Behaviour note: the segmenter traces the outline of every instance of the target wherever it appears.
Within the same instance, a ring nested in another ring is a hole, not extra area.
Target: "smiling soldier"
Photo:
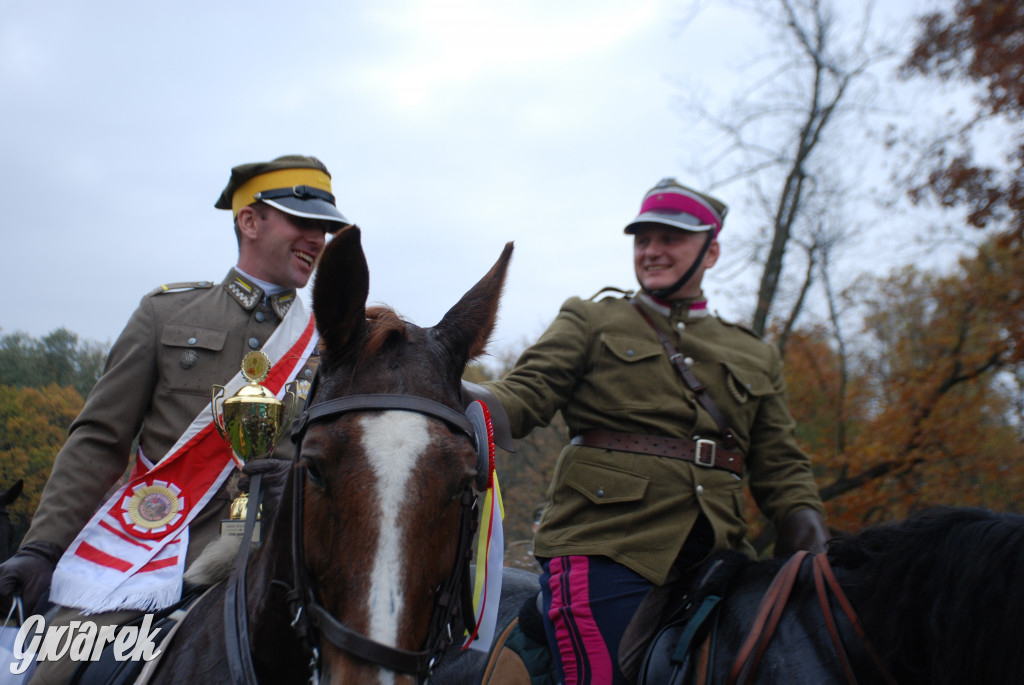
[[[183,573],[208,543],[219,536],[221,520],[229,518],[228,478],[234,470],[229,446],[210,427],[211,385],[242,382],[239,371],[244,354],[261,349],[281,370],[275,383],[311,378],[315,324],[295,292],[309,281],[328,234],[350,224],[337,208],[327,168],[315,157],[292,155],[235,167],[215,207],[232,211],[239,251],[237,262],[221,283],[197,282],[162,285],[146,295],[112,348],[103,373],[87,400],[58,456],[21,549],[0,567],[0,608],[6,609],[13,595],[21,594],[29,611],[49,586],[51,601],[61,606],[54,624],[71,625],[72,620],[112,626],[175,604],[181,596]],[[268,500],[290,460],[289,441],[283,441],[275,458],[248,462],[245,473],[265,472]],[[31,683],[67,682],[75,661],[41,663]],[[104,497],[125,471],[137,435],[138,459],[127,485],[104,503]]]
[[[638,616],[629,634],[657,627],[657,612],[637,614],[640,605],[657,607],[658,590],[677,579],[685,591],[686,576],[711,553],[731,548],[754,553],[746,539],[742,487],[746,479],[759,507],[778,529],[777,555],[805,549],[821,552],[826,536],[823,509],[808,459],[795,442],[778,350],[745,328],[710,315],[701,285],[706,271],[714,266],[720,254],[718,239],[727,211],[725,203],[667,178],[645,194],[639,214],[624,230],[633,236],[633,261],[641,292],[567,299],[553,323],[502,380],[484,384],[505,407],[514,437],[523,437],[561,411],[572,438],[560,454],[535,539],[535,553],[541,563],[545,629],[563,683],[624,684],[620,644],[633,616]],[[624,641],[624,649],[644,639]]]

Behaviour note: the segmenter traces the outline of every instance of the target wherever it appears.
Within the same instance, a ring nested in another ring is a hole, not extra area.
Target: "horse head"
[[[19,479],[9,488],[0,494],[0,562],[6,560],[14,551],[15,526],[11,520],[8,508],[21,494],[23,489],[23,480]]]
[[[308,425],[301,439],[295,491],[302,523],[302,553],[311,591],[321,605],[346,629],[376,644],[411,653],[425,649],[437,603],[455,601],[441,592],[457,564],[457,539],[466,495],[477,474],[477,449],[471,435],[447,419],[445,411],[462,417],[461,377],[467,362],[481,354],[492,332],[512,250],[510,242],[489,272],[432,328],[423,328],[403,320],[387,307],[366,308],[370,278],[357,227],[341,230],[324,250],[313,289],[313,308],[321,336],[320,367],[307,410],[352,398],[400,396],[429,403],[430,409],[421,411],[415,405],[392,409],[371,402],[354,411],[336,410]],[[319,640],[324,677],[330,682],[382,682],[381,668],[328,640]],[[395,683],[416,677],[395,672]]]
[[[11,505],[22,494],[23,488],[23,479],[19,479],[9,488],[0,495],[0,511],[5,511],[7,506]]]

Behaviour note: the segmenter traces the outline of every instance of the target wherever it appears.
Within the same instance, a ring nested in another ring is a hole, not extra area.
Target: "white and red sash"
[[[180,599],[189,525],[236,467],[229,447],[213,425],[211,407],[207,404],[161,461],[154,466],[141,454],[128,482],[100,507],[60,560],[53,575],[50,598],[55,603],[93,613],[126,609],[149,611],[168,607]],[[263,385],[280,398],[286,383],[294,378],[315,348],[318,338],[313,317],[307,313],[298,297],[263,349],[274,363]],[[239,373],[225,385],[225,397],[231,397],[248,382]]]

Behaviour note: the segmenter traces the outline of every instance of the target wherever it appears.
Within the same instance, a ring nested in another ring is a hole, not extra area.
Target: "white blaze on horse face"
[[[397,572],[405,568],[406,560],[402,558],[402,541],[404,537],[401,526],[406,517],[400,516],[407,499],[408,482],[420,457],[426,450],[430,441],[427,418],[420,414],[406,411],[391,411],[375,416],[366,416],[361,419],[363,449],[377,477],[378,497],[379,544],[375,560],[369,599],[371,621],[370,638],[393,647],[397,642],[398,623],[403,607],[404,578],[399,577]]]

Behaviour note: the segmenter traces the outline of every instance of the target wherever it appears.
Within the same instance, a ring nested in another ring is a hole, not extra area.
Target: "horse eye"
[[[309,459],[304,459],[303,463],[306,470],[307,477],[311,483],[317,486],[324,486],[323,477],[319,469],[316,465],[315,462]]]

